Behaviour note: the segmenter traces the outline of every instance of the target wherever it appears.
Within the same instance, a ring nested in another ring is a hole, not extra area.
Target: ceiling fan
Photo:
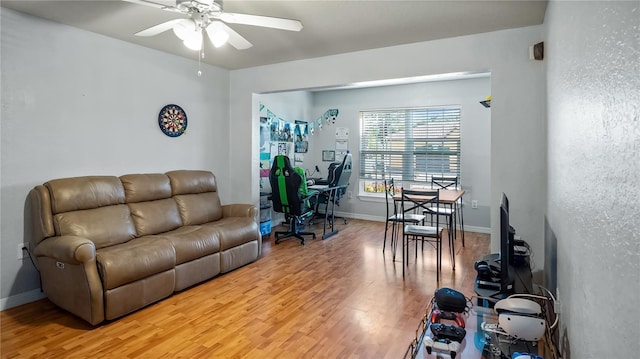
[[[168,30],[172,29],[176,36],[182,40],[185,46],[193,50],[202,50],[203,35],[205,31],[209,39],[216,48],[228,43],[239,50],[250,48],[252,44],[224,23],[241,24],[278,29],[292,31],[300,31],[303,26],[301,22],[297,20],[246,14],[223,12],[223,0],[174,0],[170,1],[156,0],[123,0],[129,2],[149,6],[160,9],[186,15],[190,18],[175,19],[151,27],[136,33],[135,36],[154,36]]]

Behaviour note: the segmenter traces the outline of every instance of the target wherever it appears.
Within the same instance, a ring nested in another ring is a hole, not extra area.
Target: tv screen
[[[500,208],[500,288],[502,293],[507,293],[511,291],[510,285],[512,284],[510,279],[509,268],[512,260],[513,252],[513,244],[510,235],[509,212],[509,202],[507,197],[503,192]]]
[[[506,209],[507,213],[509,212],[509,200],[504,192],[502,195],[501,204],[502,207],[503,205]]]

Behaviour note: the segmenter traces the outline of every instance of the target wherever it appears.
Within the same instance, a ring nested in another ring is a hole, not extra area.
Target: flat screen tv
[[[506,195],[503,192],[500,208],[500,292],[504,294],[512,292],[513,288],[513,279],[510,268],[514,257],[514,244],[512,230],[509,221],[509,201]]]

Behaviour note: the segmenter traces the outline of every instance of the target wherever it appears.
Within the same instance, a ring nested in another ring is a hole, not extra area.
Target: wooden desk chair
[[[407,213],[402,215],[398,215],[397,207],[394,199],[395,193],[395,188],[394,179],[392,178],[384,181],[386,206],[386,220],[383,247],[383,253],[386,247],[388,229],[390,224],[392,225],[392,229],[390,245],[393,250],[393,259],[395,259],[395,249],[397,245],[396,234],[397,236],[396,224],[401,223],[407,223],[418,224],[423,222],[425,218],[424,215],[413,213]]]
[[[435,226],[429,226],[414,224],[404,224],[403,229],[403,278],[405,274],[405,266],[408,265],[409,245],[410,240],[416,241],[416,259],[417,257],[417,241],[421,241],[424,249],[425,242],[432,245],[436,250],[436,266],[437,280],[439,283],[441,270],[442,254],[442,229],[439,224],[439,216],[435,216],[436,220]],[[421,190],[419,191],[402,189],[401,214],[404,218],[409,212],[420,208],[425,210],[433,206],[439,209],[439,190]]]

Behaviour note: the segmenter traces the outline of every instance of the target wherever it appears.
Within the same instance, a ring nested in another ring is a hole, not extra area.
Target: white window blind
[[[378,192],[379,184],[386,178],[393,178],[397,181],[420,182],[430,182],[433,175],[446,176],[460,176],[460,106],[448,106],[444,107],[414,108],[365,111],[360,112],[361,141],[360,146],[360,179],[365,181],[365,192]]]

